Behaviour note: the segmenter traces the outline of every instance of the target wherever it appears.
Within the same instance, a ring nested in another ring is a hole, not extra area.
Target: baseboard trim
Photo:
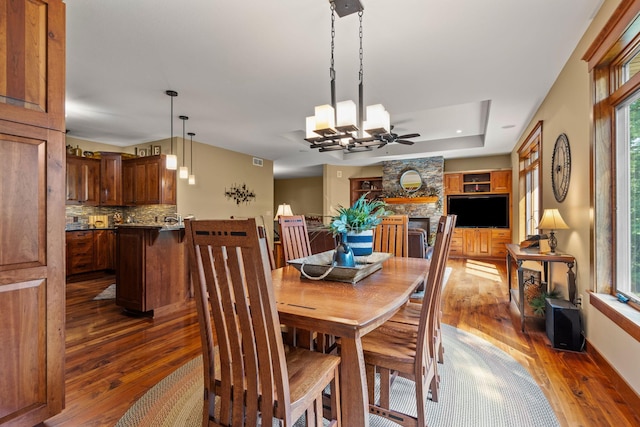
[[[636,413],[636,416],[640,418],[640,397],[628,384],[624,379],[596,349],[591,344],[587,339],[586,346],[586,352],[600,369],[604,375],[608,377],[614,388],[618,391],[629,407],[632,410]]]

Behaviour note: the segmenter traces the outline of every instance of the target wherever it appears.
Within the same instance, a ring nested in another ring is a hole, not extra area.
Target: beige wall
[[[605,357],[635,391],[640,395],[640,371],[636,363],[640,358],[640,343],[588,304],[587,292],[591,289],[590,249],[595,243],[590,236],[590,153],[591,129],[590,78],[587,65],[581,58],[621,0],[605,0],[603,5],[536,113],[510,156],[514,165],[518,164],[517,149],[538,121],[543,120],[542,177],[543,208],[558,208],[570,230],[557,230],[558,250],[575,256],[577,263],[577,278],[578,294],[583,296],[582,314],[585,320],[587,338],[590,344]],[[550,168],[553,149],[557,136],[566,132],[570,142],[572,166],[569,190],[566,199],[558,204],[553,195],[550,177]],[[566,294],[566,267],[558,265],[553,268],[553,286],[557,286]],[[517,179],[514,179],[514,199],[519,202]],[[514,203],[514,218],[518,218],[518,203]],[[517,168],[513,175],[517,178]],[[515,241],[523,236],[516,236]]]
[[[323,215],[328,216],[335,215],[335,210],[339,205],[346,206],[350,206],[350,193],[349,178],[364,177],[382,176],[382,166],[366,166],[362,167],[356,166],[332,165],[323,165]]]
[[[319,176],[317,177],[291,179],[276,179],[274,182],[274,204],[273,208],[275,213],[280,204],[285,203],[289,204],[294,214],[298,215],[301,214],[305,215],[312,214],[322,215],[323,209],[322,201],[323,197],[323,178]]]
[[[461,172],[478,170],[497,169],[511,169],[512,165],[510,155],[506,154],[504,155],[488,156],[484,157],[466,158],[446,159],[444,163],[444,173],[455,172]]]

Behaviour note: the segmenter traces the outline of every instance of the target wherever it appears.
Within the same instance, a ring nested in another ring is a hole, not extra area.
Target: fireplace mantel
[[[436,196],[430,196],[428,197],[404,197],[388,198],[384,198],[385,203],[390,204],[414,204],[433,203],[437,203],[439,198]]]

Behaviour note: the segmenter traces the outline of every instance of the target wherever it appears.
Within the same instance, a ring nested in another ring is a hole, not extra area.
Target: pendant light
[[[171,149],[170,153],[166,157],[166,168],[169,170],[177,170],[177,156],[173,154],[173,98],[179,95],[176,91],[168,90],[167,89],[166,94],[171,97],[171,139],[170,141],[171,145]]]
[[[195,136],[195,133],[191,132],[187,133],[190,137],[190,150],[191,162],[190,160],[191,173],[188,177],[188,184],[191,185],[195,185],[196,182],[195,179],[193,164],[193,136]]]
[[[187,116],[182,115],[178,117],[183,121],[183,127],[182,148],[183,148],[182,153],[182,165],[179,169],[179,178],[182,179],[187,179],[189,175],[188,170],[188,169],[185,165],[185,126],[186,120],[189,120],[188,116]]]

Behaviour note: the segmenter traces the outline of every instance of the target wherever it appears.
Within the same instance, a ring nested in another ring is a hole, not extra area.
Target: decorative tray
[[[355,257],[356,267],[350,267],[332,266],[334,250],[330,250],[302,258],[290,260],[287,263],[293,266],[301,272],[301,277],[313,280],[324,280],[346,282],[354,284],[378,270],[382,268],[382,263],[394,255],[390,253],[374,252],[368,256]]]

